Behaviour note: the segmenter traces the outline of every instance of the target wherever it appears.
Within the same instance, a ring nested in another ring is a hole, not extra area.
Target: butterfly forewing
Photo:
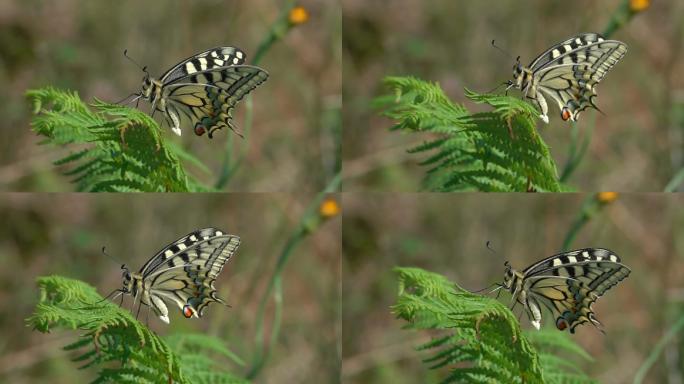
[[[246,58],[246,54],[238,48],[232,47],[216,47],[194,55],[178,63],[160,77],[160,81],[165,85],[170,84],[192,74],[217,68],[244,64]]]
[[[618,256],[609,250],[601,248],[585,248],[551,256],[532,265],[522,271],[521,289],[525,294],[516,294],[511,286],[511,292],[518,295],[515,300],[521,300],[535,326],[539,325],[541,318],[539,311],[541,305],[547,307],[556,318],[556,325],[559,330],[569,329],[572,333],[577,326],[586,322],[590,322],[596,326],[600,325],[591,308],[592,304],[609,289],[627,277],[631,271],[623,264]]]

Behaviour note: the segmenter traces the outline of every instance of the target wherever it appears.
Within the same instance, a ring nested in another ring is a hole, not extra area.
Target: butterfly
[[[268,73],[261,68],[244,64],[246,57],[244,52],[234,47],[217,47],[194,55],[180,62],[167,71],[158,79],[152,78],[146,67],[142,67],[144,74],[141,90],[131,102],[141,98],[151,103],[152,117],[157,110],[163,113],[174,134],[181,135],[180,122],[181,114],[185,115],[194,125],[194,134],[201,136],[206,133],[211,139],[215,130],[227,127],[241,136],[232,122],[232,110],[241,99],[268,78]]]
[[[228,260],[233,256],[240,244],[240,237],[226,233],[215,228],[205,228],[191,232],[163,248],[147,261],[137,273],[129,271],[126,265],[122,265],[123,275],[123,287],[113,292],[119,292],[114,298],[120,295],[131,295],[133,299],[133,309],[138,302],[137,318],[142,304],[151,307],[163,322],[169,324],[168,309],[164,301],[176,304],[186,318],[194,317],[199,318],[210,303],[215,302],[226,303],[216,295],[214,282]]]
[[[569,120],[577,121],[579,113],[590,107],[600,111],[594,102],[596,95],[595,87],[603,79],[606,74],[626,53],[628,47],[623,43],[616,40],[607,40],[597,33],[583,33],[552,46],[537,57],[525,68],[518,58],[513,68],[513,79],[507,82],[507,90],[513,87],[521,90],[527,98],[535,99],[541,111],[540,118],[546,123],[550,122],[547,115],[548,109],[545,96],[549,97],[559,105],[561,118],[565,121]]]
[[[592,307],[593,303],[609,289],[627,277],[631,271],[628,267],[622,264],[620,258],[611,251],[603,248],[585,248],[554,255],[537,262],[520,272],[512,268],[509,263],[505,262],[506,269],[503,283],[498,286],[507,290],[512,294],[513,307],[518,303],[522,304],[535,329],[540,329],[542,304],[556,317],[555,324],[560,331],[567,329],[573,334],[578,325],[589,322],[602,332],[601,324],[595,317]]]

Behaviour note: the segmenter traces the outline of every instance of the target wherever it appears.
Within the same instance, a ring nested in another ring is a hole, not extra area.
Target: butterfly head
[[[524,77],[525,79],[524,72],[525,74],[525,69],[521,63],[520,62],[520,56],[518,56],[516,60],[516,62],[513,67],[513,79],[510,83],[510,85],[517,87],[515,88],[520,88],[522,85]]]
[[[152,86],[153,84],[148,72],[145,69],[145,74],[142,80],[142,86],[141,93],[142,97],[147,98],[151,96],[153,88]]]
[[[128,293],[132,291],[133,284],[133,280],[130,271],[126,266],[125,264],[121,266],[122,272],[122,290],[124,293]]]

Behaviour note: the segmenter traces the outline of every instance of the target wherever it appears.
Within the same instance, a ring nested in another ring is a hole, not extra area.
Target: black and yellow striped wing
[[[155,311],[164,321],[168,323],[168,312],[163,301],[169,301],[175,303],[186,317],[201,317],[205,308],[212,302],[224,302],[216,294],[214,282],[228,260],[233,256],[240,244],[240,238],[224,232],[215,228],[205,228],[193,232],[175,241],[160,251],[141,268],[140,273],[145,287],[149,292],[151,304]]]
[[[580,113],[590,107],[598,109],[595,103],[596,93],[596,85],[604,78],[607,73],[627,52],[627,45],[617,40],[609,40],[596,33],[582,33],[552,46],[534,59],[527,67],[523,67],[518,61],[514,67],[514,80],[509,82],[509,87],[520,88],[526,97],[536,100],[541,112],[540,118],[548,124],[548,108],[546,97],[558,104],[562,120],[577,121]]]
[[[561,117],[565,120],[577,120],[579,113],[590,107],[598,109],[595,104],[596,91],[595,87],[604,78],[607,73],[626,53],[628,47],[623,43],[616,40],[607,40],[595,33],[584,33],[557,44],[545,52],[532,62],[529,67],[533,71],[534,81],[537,85],[537,90],[547,94],[558,104],[561,111]]]
[[[592,307],[593,303],[609,289],[627,277],[631,273],[630,269],[623,264],[618,256],[609,250],[601,248],[585,248],[555,255],[538,262],[523,271],[523,288],[526,292],[529,309],[533,319],[542,305],[548,308],[556,318],[556,327],[560,330],[569,329],[572,334],[578,325],[589,322],[598,327],[600,323],[595,317]]]
[[[246,58],[246,54],[238,48],[234,47],[216,47],[194,55],[184,59],[167,71],[160,77],[160,81],[165,85],[173,83],[194,74],[213,70],[213,69],[231,66],[244,65]]]
[[[164,93],[167,100],[167,108],[181,112],[194,123],[194,131],[199,137],[207,132],[210,139],[216,129],[228,128],[239,134],[231,122],[233,109],[240,100],[268,78],[268,74],[260,67],[245,65],[221,67],[189,75],[169,85],[164,85]]]
[[[151,81],[145,78],[143,82],[143,96],[151,101],[154,107],[164,113],[167,120],[174,133],[181,136],[181,118],[185,115],[194,126],[194,132],[200,136],[206,133],[211,138],[215,130],[227,127],[239,134],[232,123],[232,110],[240,100],[268,78],[268,72],[256,66],[245,65],[246,54],[236,47],[216,47],[197,54],[183,60],[164,73],[159,79]]]

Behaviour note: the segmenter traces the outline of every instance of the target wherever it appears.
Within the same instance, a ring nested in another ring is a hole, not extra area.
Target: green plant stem
[[[629,0],[623,0],[623,2],[621,3],[613,14],[608,24],[604,30],[602,34],[605,38],[610,38],[613,34],[627,23],[636,13],[630,9]]]
[[[267,361],[279,334],[282,311],[282,272],[297,245],[317,228],[323,221],[318,211],[320,205],[328,193],[337,191],[342,176],[338,173],[331,181],[322,192],[317,195],[307,208],[296,230],[286,243],[278,258],[275,269],[265,292],[260,301],[257,317],[255,340],[256,353],[251,367],[245,378],[252,380],[257,376]],[[273,321],[271,327],[271,335],[268,346],[264,342],[264,325],[265,311],[271,295],[273,295],[275,308]]]
[[[675,175],[668,183],[664,190],[664,192],[675,192],[680,185],[684,182],[684,168],[681,168]]]
[[[578,167],[588,148],[594,130],[596,118],[596,113],[593,113],[591,120],[587,127],[587,132],[580,140],[579,133],[579,126],[574,122],[571,129],[571,143],[570,143],[568,159],[564,167],[559,180],[560,182],[565,183]]]
[[[637,384],[641,384],[648,371],[655,363],[665,347],[684,327],[684,316],[682,316],[666,333],[658,342],[642,365],[638,370],[632,383]]]
[[[229,135],[226,144],[225,152],[219,177],[215,185],[216,189],[223,189],[233,177],[241,165],[246,155],[249,135],[253,121],[253,104],[251,95],[247,95],[245,99],[245,122],[243,130],[243,139],[239,145],[239,152],[233,162],[233,144],[234,142],[233,135]],[[263,57],[276,41],[280,40],[287,32],[291,27],[288,21],[288,16],[290,11],[295,5],[295,1],[288,1],[282,11],[277,20],[271,27],[267,36],[259,45],[252,61],[252,65],[258,65]]]
[[[596,209],[596,206],[598,203],[593,195],[585,200],[580,211],[579,215],[571,227],[566,236],[563,242],[562,249],[560,249],[564,252],[570,250],[570,247],[579,232],[589,221]]]

